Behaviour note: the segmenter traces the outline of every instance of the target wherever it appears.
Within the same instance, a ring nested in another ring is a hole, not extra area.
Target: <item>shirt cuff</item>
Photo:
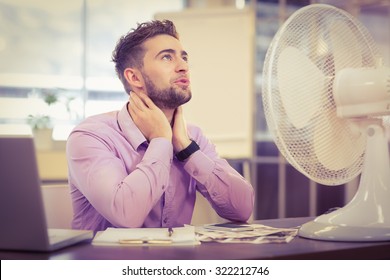
[[[144,157],[144,159],[149,159],[162,161],[166,166],[170,166],[172,162],[173,158],[173,146],[171,142],[167,139],[162,137],[158,138],[155,138],[150,141],[149,146],[146,151]]]
[[[184,169],[194,178],[199,182],[202,184],[206,184],[205,183],[210,176],[210,175],[213,171],[216,164],[201,151],[199,150],[192,154],[192,155],[187,161],[184,165]]]

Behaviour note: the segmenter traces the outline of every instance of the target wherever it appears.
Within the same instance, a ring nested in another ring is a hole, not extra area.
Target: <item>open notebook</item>
[[[0,235],[0,250],[4,249],[11,250],[46,251],[50,251],[65,247],[86,240],[91,240],[94,232],[83,230],[57,229],[47,229],[43,200],[41,192],[41,183],[39,177],[33,139],[30,135],[4,135],[4,133],[0,133],[0,222],[1,226]]]
[[[192,246],[201,244],[196,237],[194,226],[186,225],[184,227],[166,228],[108,228],[104,231],[98,232],[92,242],[93,245],[126,246],[133,245],[150,246],[154,245],[161,246]]]

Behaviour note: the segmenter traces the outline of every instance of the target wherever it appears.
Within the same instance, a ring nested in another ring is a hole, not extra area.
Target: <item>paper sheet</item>
[[[219,230],[212,230],[207,226],[197,227],[196,230],[197,238],[202,242],[208,242],[231,243],[249,243],[253,244],[276,243],[287,243],[294,239],[298,232],[298,228],[276,228],[267,226],[260,224],[249,224],[254,229],[251,231],[244,231],[238,232]]]

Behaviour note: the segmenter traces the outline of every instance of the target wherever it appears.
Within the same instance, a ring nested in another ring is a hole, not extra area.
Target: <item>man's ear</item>
[[[127,82],[130,84],[131,88],[139,88],[143,87],[143,79],[141,74],[140,71],[134,68],[126,68],[124,71],[124,76]]]

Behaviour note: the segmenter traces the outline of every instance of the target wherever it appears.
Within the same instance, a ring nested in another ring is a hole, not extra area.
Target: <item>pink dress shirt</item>
[[[74,213],[72,227],[76,229],[104,230],[108,227],[173,227],[191,223],[197,190],[205,197],[220,216],[226,219],[238,221],[246,221],[252,213],[254,200],[253,187],[223,159],[218,156],[214,146],[202,133],[198,127],[188,125],[188,134],[201,147],[184,162],[178,161],[174,156],[172,143],[164,138],[155,138],[148,142],[132,120],[125,105],[122,110],[89,117],[76,127],[69,136],[67,143],[67,155],[70,187]]]

